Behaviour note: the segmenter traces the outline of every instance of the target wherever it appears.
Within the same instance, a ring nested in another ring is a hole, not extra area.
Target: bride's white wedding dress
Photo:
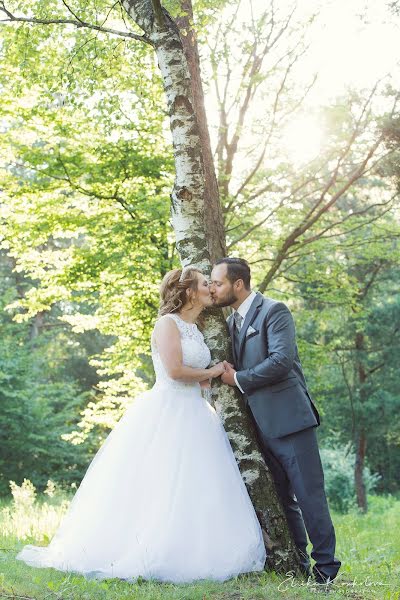
[[[199,579],[225,580],[240,573],[263,570],[266,554],[260,526],[238,468],[225,431],[216,412],[202,396],[200,384],[180,382],[169,378],[152,339],[152,354],[156,375],[156,383],[152,389],[137,397],[109,435],[93,459],[56,533],[48,547],[25,546],[16,557],[29,565],[37,567],[53,567],[62,571],[72,571],[97,579],[117,577],[133,581],[138,577],[173,582],[189,582]],[[197,326],[186,322],[177,315],[170,314],[180,331],[184,365],[203,369],[210,363],[210,353]]]

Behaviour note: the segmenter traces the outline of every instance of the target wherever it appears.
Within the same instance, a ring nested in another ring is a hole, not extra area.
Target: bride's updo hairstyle
[[[189,297],[186,290],[190,289],[195,292],[198,288],[198,284],[197,273],[202,273],[199,269],[190,265],[181,269],[174,269],[166,273],[161,283],[160,290],[160,301],[159,316],[179,311],[188,301]]]

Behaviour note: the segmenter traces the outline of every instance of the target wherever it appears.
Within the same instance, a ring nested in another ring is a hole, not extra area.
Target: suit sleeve
[[[281,380],[289,373],[292,368],[295,355],[296,342],[295,339],[295,328],[293,318],[288,308],[282,303],[277,303],[271,309],[265,320],[265,329],[263,334],[267,336],[268,350],[268,357],[254,367],[236,372],[236,379],[242,390],[247,394],[261,387],[274,384]]]

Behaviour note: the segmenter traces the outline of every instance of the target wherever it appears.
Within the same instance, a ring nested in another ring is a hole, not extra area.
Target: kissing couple
[[[262,531],[219,416],[201,393],[201,388],[219,376],[225,384],[238,387],[255,425],[262,453],[273,475],[294,541],[298,549],[304,574],[310,575],[310,561],[307,551],[307,533],[312,545],[313,574],[316,581],[324,584],[334,579],[341,565],[335,556],[335,534],[324,489],[324,479],[316,437],[319,416],[309,394],[298,355],[293,318],[287,306],[251,289],[249,264],[241,258],[222,258],[213,266],[210,280],[198,269],[192,266],[168,271],[161,284],[159,313],[151,337],[151,349],[156,381],[151,389],[136,397],[95,455],[56,533],[47,547],[26,545],[16,557],[29,565],[75,572],[94,579],[117,578],[134,581],[139,577],[167,582],[186,583],[202,579],[223,581],[243,573],[263,570],[267,556]],[[227,321],[231,337],[234,366],[226,361],[210,366],[211,354],[196,323],[203,309],[230,306],[234,310]]]

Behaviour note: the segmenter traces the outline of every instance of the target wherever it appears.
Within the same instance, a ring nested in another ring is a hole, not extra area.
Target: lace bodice
[[[189,323],[185,321],[176,314],[170,313],[161,318],[170,318],[174,320],[180,333],[183,359],[183,365],[203,369],[209,365],[211,359],[210,350],[204,342],[204,339],[196,324]],[[160,356],[156,347],[153,330],[151,338],[151,344],[152,356],[156,377],[156,384],[162,384],[179,389],[184,389],[188,387],[199,387],[197,382],[188,383],[170,378],[163,364]]]

